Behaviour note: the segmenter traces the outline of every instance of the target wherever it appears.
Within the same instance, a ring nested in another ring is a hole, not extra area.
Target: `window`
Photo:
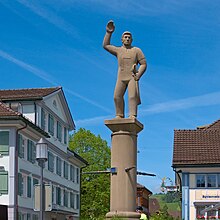
[[[197,175],[196,176],[196,187],[201,188],[207,187],[208,188],[215,188],[220,187],[220,174],[199,174]]]
[[[45,109],[41,108],[41,127],[44,131],[46,126],[45,125],[45,123],[46,115],[44,110]]]
[[[75,209],[75,198],[73,197],[75,197],[74,193],[71,192],[70,195],[70,207],[74,209]]]
[[[218,174],[217,177],[218,186],[217,186],[219,189],[220,185],[220,174]]]
[[[69,195],[68,191],[65,190],[64,193],[64,206],[67,207],[68,207],[68,195]]]
[[[60,142],[62,141],[62,127],[60,122],[58,120],[57,123],[57,137]]]
[[[18,215],[18,220],[25,220],[26,215],[23,213],[19,212]]]
[[[32,220],[38,220],[39,219],[38,216],[39,215],[33,214],[32,215]]]
[[[70,180],[74,182],[75,182],[75,167],[71,165],[70,166]]]
[[[67,129],[68,128],[64,127],[64,144],[67,144]]]
[[[8,194],[8,172],[4,170],[0,170],[0,195],[3,194]]]
[[[61,189],[58,187],[56,187],[56,204],[61,205]]]
[[[68,163],[64,161],[64,178],[68,179],[68,175],[69,167]]]
[[[9,131],[0,131],[0,154],[3,155],[8,155],[9,153]]]
[[[50,152],[48,152],[48,170],[52,172],[54,172],[54,155]]]
[[[56,172],[60,177],[61,175],[61,164],[62,162],[60,158],[58,156],[57,159],[56,168]]]
[[[53,102],[53,105],[56,109],[57,107],[57,103],[55,99]]]
[[[205,187],[205,175],[196,175],[196,181],[197,187]]]
[[[18,137],[18,155],[20,158],[24,158],[24,148],[22,135],[19,134]]]
[[[28,140],[27,149],[27,159],[29,162],[34,163],[36,162],[36,150],[34,142],[30,140]]]
[[[24,178],[21,173],[18,173],[18,195],[23,196],[24,196]]]
[[[207,177],[207,187],[216,187],[216,175],[214,174],[208,174]]]
[[[31,220],[31,214],[29,213],[27,213],[27,220]]]
[[[49,113],[48,122],[48,132],[52,135],[54,135],[54,119],[52,115],[50,114]]]

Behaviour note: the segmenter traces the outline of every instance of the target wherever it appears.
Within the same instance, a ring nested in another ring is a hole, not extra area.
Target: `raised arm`
[[[116,55],[116,47],[110,44],[111,36],[115,29],[114,23],[113,21],[109,21],[106,27],[106,33],[104,37],[103,44],[103,48],[114,55]]]

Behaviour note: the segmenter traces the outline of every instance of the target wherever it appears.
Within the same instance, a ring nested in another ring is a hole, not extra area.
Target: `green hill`
[[[178,193],[174,192],[169,192],[166,194],[156,194],[151,196],[150,199],[151,200],[152,200],[156,199],[158,202],[161,210],[166,205],[168,208],[168,213],[172,216],[176,218],[181,216],[181,205]],[[155,212],[156,210],[152,211]],[[153,214],[152,212],[151,214]]]

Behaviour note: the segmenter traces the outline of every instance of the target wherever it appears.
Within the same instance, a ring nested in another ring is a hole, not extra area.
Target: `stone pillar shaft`
[[[114,119],[112,120],[106,120],[105,123],[108,128],[112,131],[112,138],[111,161],[111,167],[115,167],[117,170],[117,174],[113,174],[111,177],[111,192],[110,211],[105,217],[110,218],[116,216],[128,219],[140,219],[140,214],[135,212],[136,208],[136,201],[137,179],[137,134],[143,129],[143,125],[135,119]]]

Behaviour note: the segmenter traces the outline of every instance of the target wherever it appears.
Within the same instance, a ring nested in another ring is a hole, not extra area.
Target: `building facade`
[[[217,121],[209,125],[200,127],[193,130],[175,130],[174,135],[173,168],[176,174],[176,182],[182,194],[182,219],[186,220],[203,219],[220,219],[220,213],[218,204],[220,203],[220,121]],[[213,209],[209,207],[216,207]]]
[[[143,208],[143,212],[147,215],[149,216],[149,198],[152,194],[153,193],[144,186],[138,183],[137,184],[137,192],[136,203],[137,207],[140,206]]]
[[[40,175],[40,168],[36,161],[36,144],[41,138],[45,139],[48,146],[48,160],[45,165],[44,174],[44,183],[51,186],[51,196],[52,198],[51,211],[45,212],[45,219],[59,220],[74,216],[74,220],[79,218],[80,202],[80,169],[88,164],[86,161],[68,148],[69,140],[69,134],[75,127],[68,105],[61,87],[54,88],[34,89],[4,90],[0,90],[0,203],[3,207],[7,206],[7,217],[11,220],[39,220],[39,212],[34,211],[34,187],[39,183]]]

